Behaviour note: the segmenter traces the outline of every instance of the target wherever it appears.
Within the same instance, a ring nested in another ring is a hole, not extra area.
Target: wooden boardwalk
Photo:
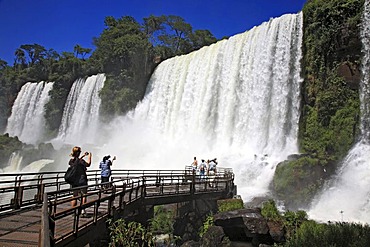
[[[105,221],[117,213],[122,216],[132,214],[140,207],[147,205],[157,205],[190,201],[197,199],[213,198],[218,199],[230,197],[234,188],[232,172],[221,173],[214,177],[201,180],[187,171],[114,171],[110,189],[103,189],[98,182],[99,176],[90,172],[87,201],[83,206],[78,200],[77,206],[71,208],[72,191],[57,174],[56,182],[51,182],[43,176],[43,183],[40,182],[40,177],[32,183],[28,182],[22,185],[15,183],[13,187],[2,186],[0,193],[4,195],[13,191],[14,195],[9,203],[1,203],[2,210],[0,217],[0,246],[47,246],[47,242],[51,246],[75,246],[77,239],[82,243],[84,239],[89,238],[89,233],[106,224]],[[84,210],[87,217],[81,217]],[[55,176],[48,175],[55,181]],[[18,188],[22,188],[20,193]],[[20,194],[22,198],[17,198]]]

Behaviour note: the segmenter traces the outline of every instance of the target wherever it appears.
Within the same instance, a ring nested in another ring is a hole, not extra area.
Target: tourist
[[[205,176],[205,172],[207,168],[207,164],[206,164],[204,159],[202,159],[201,162],[199,169],[200,173],[200,179],[203,180],[204,180]]]
[[[77,146],[75,146],[72,150],[71,154],[69,154],[73,157],[69,160],[69,166],[73,166],[76,165],[77,167],[76,171],[77,175],[76,177],[77,177],[76,181],[72,184],[72,188],[74,188],[88,185],[87,175],[86,173],[87,169],[91,164],[92,156],[91,152],[86,152],[80,157],[81,152],[81,148]],[[87,193],[87,187],[83,187],[83,188],[75,190],[73,190],[73,197],[78,197],[80,194],[82,197],[82,204],[85,204],[87,201],[86,195]],[[77,202],[77,199],[71,202],[72,207],[76,206]],[[84,158],[86,157],[88,158],[85,162]]]
[[[213,158],[215,159],[209,161],[209,171],[212,171],[215,175],[217,171],[216,166],[218,165],[217,158]]]
[[[101,170],[101,183],[104,183],[109,182],[109,179],[111,175],[111,167],[113,163],[114,160],[116,160],[116,156],[114,156],[112,160],[113,161],[109,160],[111,156],[109,155],[105,156],[104,156],[102,161],[100,163],[99,167]],[[109,188],[110,186],[107,184],[102,187],[106,188]]]
[[[193,174],[195,174],[198,167],[198,163],[196,157],[194,157],[194,160],[192,164],[191,163]]]

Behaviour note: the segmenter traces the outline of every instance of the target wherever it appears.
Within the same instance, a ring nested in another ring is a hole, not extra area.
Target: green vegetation
[[[274,200],[270,200],[266,202],[264,202],[262,207],[261,209],[261,213],[263,217],[269,220],[277,221],[281,221],[282,219],[282,217],[276,206],[276,204]]]
[[[218,208],[218,212],[233,211],[231,210],[243,209],[244,207],[243,200],[241,199],[226,199],[224,200],[218,200],[217,202]]]
[[[358,91],[359,77],[354,74],[359,69],[361,55],[360,24],[364,2],[364,0],[311,0],[306,3],[303,9],[304,17],[304,41],[303,45],[304,51],[303,66],[304,70],[303,99],[303,108],[300,126],[300,142],[302,151],[313,155],[321,160],[340,160],[350,148],[358,134],[359,106],[359,98]],[[345,70],[351,70],[353,74],[347,75]]]
[[[108,79],[100,93],[102,101],[102,114],[108,116],[124,114],[135,106],[138,101],[142,99],[150,76],[157,63],[171,57],[188,53],[203,46],[212,44],[218,40],[207,30],[193,30],[191,25],[179,16],[151,16],[143,19],[142,25],[130,16],[124,16],[120,18],[106,17],[104,21],[105,27],[100,36],[92,39],[96,49],[84,48],[77,44],[73,48],[73,52],[64,51],[59,54],[55,50],[46,48],[39,44],[23,44],[15,52],[14,64],[10,67],[5,60],[0,60],[0,131],[4,129],[13,104],[17,94],[22,86],[27,82],[54,81],[54,86],[50,93],[50,100],[45,107],[45,117],[50,137],[55,136],[61,121],[64,105],[69,91],[74,81],[78,78],[84,78],[97,73],[105,73]]]
[[[326,246],[345,247],[351,247],[349,246],[358,247],[365,247],[370,246],[370,227],[367,225],[363,225],[355,223],[338,223],[320,224],[313,221],[305,221],[297,230],[296,234],[291,237],[284,246],[289,247],[299,247],[303,246],[318,247]]]
[[[295,212],[291,211],[288,211],[282,214],[279,212],[276,206],[275,201],[271,200],[269,200],[263,204],[261,211],[262,216],[268,220],[272,221],[279,222],[284,225],[286,233],[287,234],[285,234],[288,239],[292,236],[297,232],[297,230],[303,222],[307,221],[307,213],[304,211],[299,211]]]
[[[288,211],[282,214],[278,210],[274,201],[270,200],[263,205],[261,212],[266,219],[280,222],[284,225],[286,232],[286,236],[287,242],[278,246],[295,247],[307,246],[314,247],[330,246],[343,247],[352,246],[361,247],[370,246],[370,227],[367,225],[363,225],[355,223],[348,223],[340,222],[324,224],[308,220],[307,215],[305,211],[298,211],[296,212]]]
[[[154,246],[154,239],[151,232],[147,231],[141,224],[133,221],[126,223],[124,219],[119,219],[114,222],[110,220],[108,222],[109,224],[110,238],[111,236],[109,246],[112,247],[118,247],[122,246],[133,247]]]
[[[308,204],[322,185],[331,172],[327,171],[325,167],[327,165],[320,163],[319,159],[306,156],[292,161],[285,161],[279,164],[276,169],[273,181],[273,187],[278,197],[286,199],[286,205],[290,208],[297,208],[302,205],[308,205]]]
[[[203,225],[200,229],[199,232],[199,236],[201,237],[208,231],[209,227],[214,226],[214,219],[212,214],[209,214],[206,218],[204,222],[203,221]]]
[[[150,231],[156,234],[172,234],[173,232],[173,223],[175,215],[174,216],[175,212],[168,210],[167,210],[164,206],[160,205],[154,207],[154,217],[150,222]]]

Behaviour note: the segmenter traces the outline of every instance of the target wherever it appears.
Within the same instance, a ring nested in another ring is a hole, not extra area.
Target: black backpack
[[[80,159],[76,158],[73,165],[70,165],[66,172],[64,176],[65,181],[69,184],[72,185],[78,185],[78,183],[80,178],[78,170],[79,160]]]

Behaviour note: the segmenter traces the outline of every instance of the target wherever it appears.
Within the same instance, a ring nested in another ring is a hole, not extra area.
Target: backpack
[[[80,177],[79,173],[78,172],[78,164],[79,159],[77,158],[74,162],[74,164],[69,166],[69,167],[66,172],[64,176],[64,179],[68,184],[73,185],[78,185]]]

